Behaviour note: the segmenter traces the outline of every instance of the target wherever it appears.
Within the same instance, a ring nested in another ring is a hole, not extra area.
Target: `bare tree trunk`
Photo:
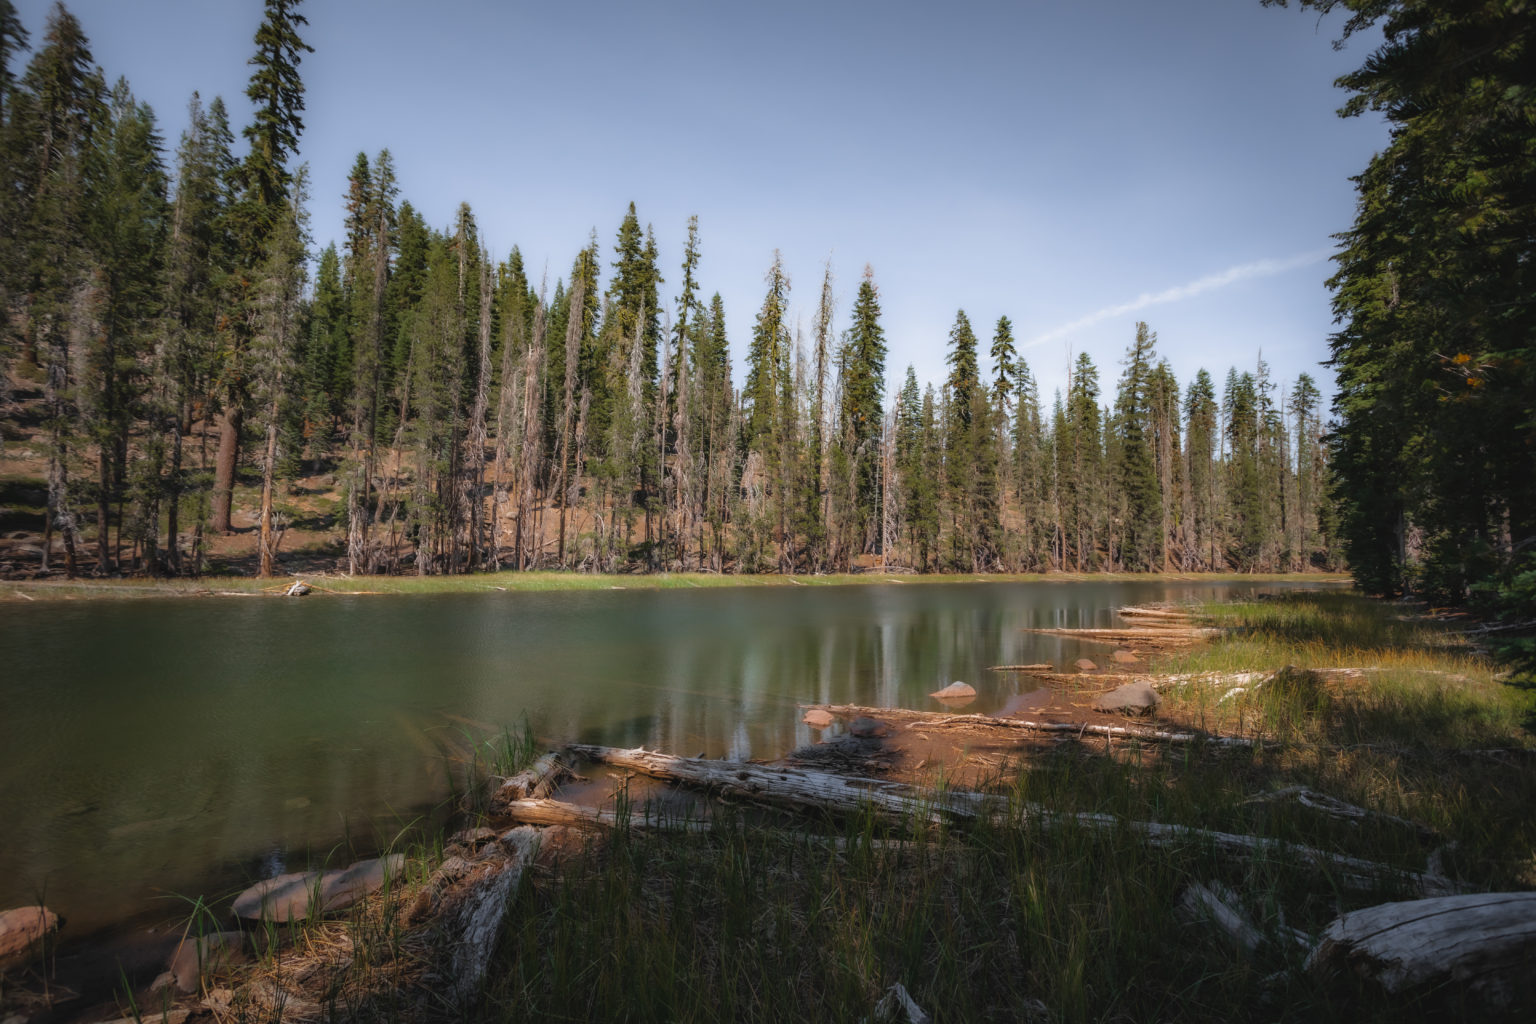
[[[272,524],[273,516],[273,492],[278,440],[278,401],[275,387],[273,396],[269,404],[266,442],[264,454],[260,517],[258,578],[270,578],[273,574],[276,545],[274,539]],[[279,374],[276,388],[280,388],[282,378]]]
[[[183,455],[183,435],[181,427],[182,410],[178,408],[175,422],[172,427],[172,448],[168,490],[169,496],[167,519],[167,566],[170,574],[179,575],[181,568],[179,541],[179,502],[181,486],[181,467]]]
[[[235,483],[243,419],[243,410],[235,395],[231,394],[218,419],[219,440],[215,463],[215,472],[212,495],[211,528],[217,532],[225,534],[231,533],[232,495]]]
[[[472,570],[485,567],[493,559],[484,557],[486,549],[484,505],[482,491],[484,485],[485,451],[488,442],[486,427],[490,374],[491,309],[493,290],[488,256],[482,251],[480,263],[480,320],[478,334],[478,368],[476,392],[470,418],[465,478],[465,494],[468,540],[467,567]]]
[[[586,283],[584,276],[578,276],[572,288],[568,310],[565,346],[565,363],[557,487],[560,509],[557,563],[561,568],[565,567],[568,494],[567,479],[570,458],[571,424],[580,340],[584,329],[584,310]]]

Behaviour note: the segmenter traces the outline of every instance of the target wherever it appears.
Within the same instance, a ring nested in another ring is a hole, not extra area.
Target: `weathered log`
[[[1435,830],[1425,825],[1391,814],[1354,805],[1303,786],[1292,786],[1248,799],[1248,803],[1270,802],[1292,799],[1303,806],[1335,818],[1357,822],[1373,819],[1413,829],[1426,839],[1437,835]]]
[[[1174,744],[1204,742],[1219,746],[1250,747],[1256,742],[1251,738],[1185,731],[1164,730],[1146,726],[1046,721],[976,714],[935,717],[929,712],[918,712],[905,709],[878,709],[849,705],[813,705],[811,709],[845,717],[860,716],[892,718],[906,722],[905,728],[979,727],[1074,735],[1089,735],[1139,739]]]
[[[532,826],[566,825],[593,831],[606,831],[623,826],[632,831],[708,831],[709,823],[703,820],[647,815],[642,812],[631,812],[622,818],[613,810],[579,805],[548,799],[525,799],[511,801],[503,806],[502,813],[513,821]]]
[[[1307,962],[1308,971],[1325,980],[1351,975],[1389,994],[1411,994],[1443,987],[1443,993],[1453,993],[1462,1012],[1513,1015],[1536,1004],[1536,972],[1531,971],[1532,958],[1536,956],[1536,892],[1473,894],[1384,904],[1344,914],[1329,925]]]
[[[461,1002],[468,1003],[477,994],[495,947],[510,896],[515,890],[524,869],[536,853],[539,830],[522,825],[501,836],[501,848],[507,852],[475,879],[456,907],[452,919],[453,948],[452,957],[455,993]]]
[[[1188,924],[1210,924],[1227,936],[1235,944],[1249,954],[1256,952],[1268,939],[1240,909],[1237,893],[1220,882],[1194,883],[1182,893],[1174,910]],[[1282,927],[1278,937],[1302,948],[1311,946],[1310,937],[1298,930]]]
[[[537,798],[547,796],[560,781],[571,774],[569,767],[564,764],[556,752],[550,751],[541,756],[528,767],[509,777],[493,776],[490,781],[491,791],[489,804],[492,815],[500,814],[503,806],[510,802],[527,798]]]
[[[871,808],[895,816],[933,822],[976,817],[978,806],[988,806],[994,813],[1004,810],[1007,802],[999,797],[958,791],[942,793],[898,782],[837,775],[784,765],[768,765],[680,757],[638,748],[630,750],[590,745],[572,745],[566,749],[576,757],[635,770],[649,775],[764,804],[802,811],[815,809],[842,814],[857,814]]]
[[[1032,664],[1000,665],[990,666],[989,671],[1010,671],[1030,673],[1050,672],[1054,669],[1054,665],[1050,663],[1030,663]]]
[[[931,1024],[932,1018],[915,1002],[902,984],[898,982],[892,985],[876,1005],[871,1019],[874,1024],[899,1024],[904,1021],[908,1024]]]
[[[1190,623],[1193,619],[1193,614],[1187,611],[1141,606],[1127,606],[1117,609],[1118,616],[1133,619],[1148,619],[1178,623]]]
[[[1086,642],[1115,644],[1138,643],[1158,645],[1177,644],[1190,644],[1221,635],[1222,631],[1212,627],[1178,626],[1139,626],[1126,629],[1094,628],[1031,628],[1024,631],[1036,634],[1069,637]]]
[[[1205,845],[1234,858],[1261,856],[1303,863],[1330,872],[1337,883],[1349,888],[1369,890],[1389,879],[1423,895],[1446,895],[1461,891],[1452,880],[1287,842],[1178,825],[1128,820],[1105,814],[1056,812],[1037,805],[1015,805],[1010,812],[1008,801],[998,796],[962,790],[938,791],[891,781],[833,775],[801,768],[684,758],[637,748],[632,750],[575,744],[569,749],[573,755],[749,800],[800,811],[817,810],[839,814],[875,812],[899,819],[937,823],[943,821],[1005,820],[1010,813],[1048,828],[1073,826],[1099,832],[1128,832],[1152,846],[1178,848]]]

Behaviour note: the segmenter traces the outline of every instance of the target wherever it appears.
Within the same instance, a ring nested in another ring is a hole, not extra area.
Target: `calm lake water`
[[[1104,657],[1107,648],[1021,632],[1028,627],[1112,625],[1118,606],[1155,601],[1187,601],[1277,589],[1275,584],[1064,582],[882,585],[402,596],[316,596],[300,600],[183,599],[9,604],[0,609],[0,909],[42,898],[68,918],[72,936],[156,907],[177,913],[175,895],[224,895],[255,877],[376,848],[447,795],[447,772],[469,746],[526,717],[537,736],[550,743],[573,740],[736,758],[773,757],[815,739],[795,707],[804,701],[927,707],[928,693],[958,679],[974,684],[980,697],[967,711],[994,711],[1020,689],[1017,676],[987,671],[989,665]]]

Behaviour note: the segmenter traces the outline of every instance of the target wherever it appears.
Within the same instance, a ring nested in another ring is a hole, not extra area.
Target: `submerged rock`
[[[1077,660],[1074,664],[1077,669],[1084,672],[1090,672],[1095,671],[1099,668],[1094,662],[1087,658],[1083,658]]]
[[[878,738],[890,735],[889,727],[884,723],[868,716],[860,716],[850,721],[849,728],[850,735],[860,738]]]
[[[345,909],[366,896],[382,888],[386,879],[397,878],[406,863],[402,854],[392,854],[382,858],[360,861],[343,870],[298,872],[281,875],[252,885],[234,901],[233,912],[238,917],[249,920],[266,920],[280,923],[302,919],[313,914]]]
[[[179,992],[191,994],[198,991],[202,978],[234,964],[245,962],[249,959],[245,950],[243,932],[218,932],[202,936],[184,938],[170,960],[169,972]]]
[[[1137,715],[1150,714],[1158,704],[1159,697],[1149,682],[1131,682],[1123,685],[1101,696],[1095,703],[1095,709],[1101,711]]]
[[[58,915],[44,906],[30,906],[0,912],[0,971],[23,964],[28,961],[44,938],[58,930],[60,923]]]
[[[806,712],[802,720],[807,725],[817,729],[825,729],[833,724],[834,718],[830,713],[819,709],[813,709]]]

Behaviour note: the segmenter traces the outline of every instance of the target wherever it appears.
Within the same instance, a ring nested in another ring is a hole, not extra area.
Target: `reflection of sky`
[[[96,905],[145,896],[154,885],[178,889],[216,865],[238,866],[274,849],[321,858],[339,841],[368,847],[445,795],[445,773],[467,746],[524,718],[546,744],[577,740],[735,758],[770,758],[816,738],[799,720],[803,702],[932,707],[927,694],[959,679],[978,688],[974,712],[996,711],[1021,687],[1015,675],[986,671],[989,665],[1045,661],[1061,665],[1105,650],[1021,631],[1032,626],[1108,625],[1118,604],[1211,597],[1216,585],[1090,583],[878,585],[339,598],[286,602],[145,601],[8,608],[0,630],[0,751],[0,817],[8,831],[0,852],[0,905],[24,904],[45,883],[67,913],[87,893]]]

